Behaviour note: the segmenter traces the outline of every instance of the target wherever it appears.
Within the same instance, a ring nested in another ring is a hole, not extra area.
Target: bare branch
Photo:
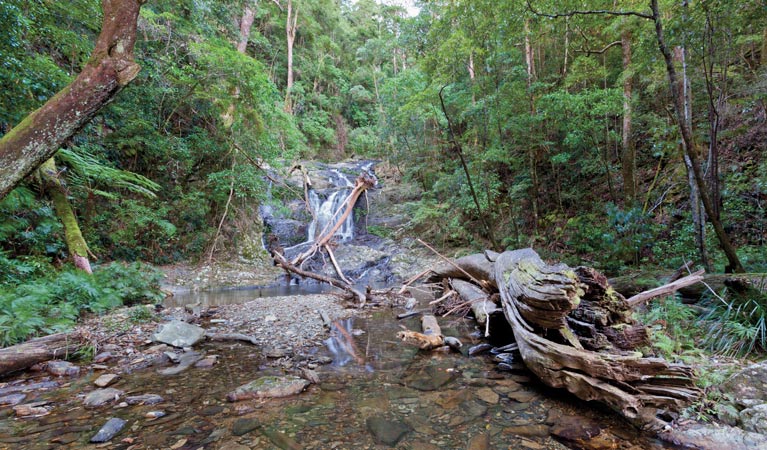
[[[545,13],[535,10],[532,6],[530,0],[526,0],[528,10],[537,16],[552,18],[572,17],[579,15],[602,15],[625,16],[634,16],[646,19],[653,20],[654,16],[650,14],[633,11],[623,11],[601,10],[576,10],[563,13]]]
[[[575,50],[575,52],[581,53],[585,53],[586,55],[599,54],[603,54],[609,49],[616,46],[621,46],[621,41],[615,41],[611,43],[610,43],[600,50],[593,50],[585,49]]]

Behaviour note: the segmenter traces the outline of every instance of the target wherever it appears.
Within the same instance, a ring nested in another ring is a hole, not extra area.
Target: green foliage
[[[701,320],[702,327],[706,330],[704,344],[713,351],[732,356],[743,356],[767,351],[767,296],[761,293],[767,284],[767,280],[762,280],[761,285],[745,294],[741,294],[733,292],[724,292],[722,296],[712,295],[707,302],[710,310]]]
[[[163,296],[159,289],[159,274],[138,263],[129,265],[115,263],[96,268],[92,276],[74,268],[68,268],[59,272],[50,272],[38,278],[29,277],[23,280],[5,280],[0,286],[0,345],[7,346],[36,335],[52,333],[65,330],[71,327],[79,316],[85,312],[102,313],[121,305],[147,301],[154,302],[161,300]]]
[[[645,312],[639,315],[638,320],[650,327],[650,339],[653,350],[665,358],[671,360],[681,359],[699,356],[699,351],[695,351],[695,338],[697,331],[695,324],[696,314],[694,310],[674,297],[655,300]]]

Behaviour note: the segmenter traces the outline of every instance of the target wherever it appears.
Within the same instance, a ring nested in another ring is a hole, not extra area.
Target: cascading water
[[[309,192],[309,205],[313,213],[313,219],[308,228],[307,238],[307,242],[313,242],[317,236],[321,235],[335,225],[347,206],[346,201],[353,185],[346,175],[334,168],[331,172],[331,180],[339,189],[329,194],[327,198],[323,202],[318,193],[312,189]],[[341,226],[334,234],[337,239],[342,242],[351,240],[354,236],[354,230],[353,215],[350,213]]]

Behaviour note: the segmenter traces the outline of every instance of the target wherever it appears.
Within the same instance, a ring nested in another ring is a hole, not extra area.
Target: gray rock
[[[434,391],[446,385],[458,377],[458,372],[453,370],[448,370],[444,367],[430,365],[414,373],[409,375],[403,380],[406,386],[422,391]]]
[[[761,434],[745,431],[735,427],[695,424],[685,427],[676,428],[658,435],[662,439],[675,445],[704,450],[746,450],[767,449],[767,437]]]
[[[179,357],[179,361],[178,365],[173,367],[162,369],[157,372],[162,375],[175,375],[182,372],[193,365],[197,362],[202,359],[202,355],[197,352],[188,352],[183,354]]]
[[[80,371],[79,367],[67,361],[59,360],[53,360],[47,362],[47,372],[55,376],[75,376],[79,375]]]
[[[271,398],[291,396],[300,393],[310,384],[308,381],[296,376],[286,376],[282,377],[272,376],[265,376],[237,388],[232,392],[227,395],[227,400],[231,402],[255,398]]]
[[[102,363],[107,361],[113,357],[111,356],[113,356],[111,352],[102,352],[100,353],[94,357],[93,362],[96,363]]]
[[[742,427],[747,431],[755,432],[763,434],[767,434],[767,404],[759,404],[759,405],[742,410],[739,416],[742,423]]]
[[[123,429],[127,422],[125,420],[118,418],[110,418],[100,430],[90,440],[91,443],[100,443],[107,442],[110,440]]]
[[[750,366],[729,378],[720,388],[722,392],[734,399],[737,405],[746,408],[752,407],[763,403],[767,403],[767,360]]]
[[[736,426],[739,422],[739,412],[737,408],[733,405],[728,403],[718,404],[716,410],[718,419],[724,423],[730,426]]]
[[[125,401],[130,405],[142,404],[145,405],[152,405],[164,402],[164,398],[158,395],[154,394],[142,394],[144,395],[130,396],[126,397]]]
[[[103,374],[97,378],[94,382],[95,385],[101,388],[104,388],[114,383],[120,378],[119,375],[113,374]]]
[[[93,391],[86,395],[84,402],[85,406],[94,407],[102,406],[117,400],[123,396],[124,392],[120,390],[112,388],[106,388],[104,389],[98,389]]]
[[[201,327],[177,320],[163,324],[160,328],[158,332],[153,335],[153,340],[171,345],[175,347],[191,347],[203,339],[205,335],[205,330]]]
[[[394,447],[406,434],[412,430],[411,426],[403,422],[390,420],[380,417],[369,417],[366,421],[367,428],[373,437],[376,443]]]
[[[235,421],[232,427],[232,434],[236,436],[241,436],[246,434],[258,428],[260,424],[258,420],[253,418],[240,418]]]

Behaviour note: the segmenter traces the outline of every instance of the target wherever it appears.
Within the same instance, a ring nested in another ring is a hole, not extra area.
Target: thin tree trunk
[[[65,232],[65,242],[74,264],[77,268],[91,275],[92,271],[88,256],[88,246],[84,239],[75,214],[69,201],[66,187],[56,166],[54,158],[50,158],[40,167],[39,172],[47,192],[53,202],[56,215],[63,224]]]
[[[622,162],[621,166],[622,170],[625,202],[627,207],[630,207],[636,199],[636,150],[634,142],[632,138],[632,118],[633,110],[632,106],[633,84],[633,70],[631,66],[632,53],[631,42],[632,37],[631,33],[628,29],[624,29],[621,36],[623,75],[623,115],[622,138]]]
[[[652,15],[656,31],[656,37],[659,48],[665,60],[670,90],[681,136],[685,143],[684,150],[688,155],[692,163],[693,175],[699,188],[705,186],[705,181],[699,165],[692,133],[684,118],[684,104],[676,86],[678,85],[677,76],[671,53],[668,48],[665,41],[662,23],[657,0],[651,0]],[[720,220],[716,217],[712,203],[706,189],[700,189],[701,198],[708,218],[713,227],[719,241],[720,245],[728,260],[730,270],[740,273],[745,272],[740,262],[735,249]]]
[[[137,22],[140,7],[146,0],[102,0],[103,20],[102,29],[90,59],[76,79],[37,110],[33,112],[0,139],[0,199],[4,198],[19,182],[53,156],[60,146],[84,125],[126,85],[136,77],[141,67],[133,59]]]
[[[244,8],[242,18],[239,25],[240,27],[240,40],[239,40],[236,48],[239,53],[245,54],[249,38],[251,28],[254,21],[256,9],[249,3],[247,3]]]
[[[534,145],[530,145],[528,149],[528,162],[531,181],[531,197],[533,234],[537,233],[539,210],[538,198],[539,190],[537,171],[537,152]],[[536,114],[534,95],[532,91],[532,82],[535,76],[534,59],[533,51],[530,40],[530,35],[529,18],[524,21],[525,45],[525,57],[527,73],[527,87],[529,98],[529,110],[531,122]]]
[[[297,6],[294,12],[293,7],[292,0],[288,0],[287,7],[286,32],[287,42],[287,78],[285,104],[285,110],[292,115],[292,110],[291,91],[294,83],[293,62],[293,50],[297,28],[298,9]]]

